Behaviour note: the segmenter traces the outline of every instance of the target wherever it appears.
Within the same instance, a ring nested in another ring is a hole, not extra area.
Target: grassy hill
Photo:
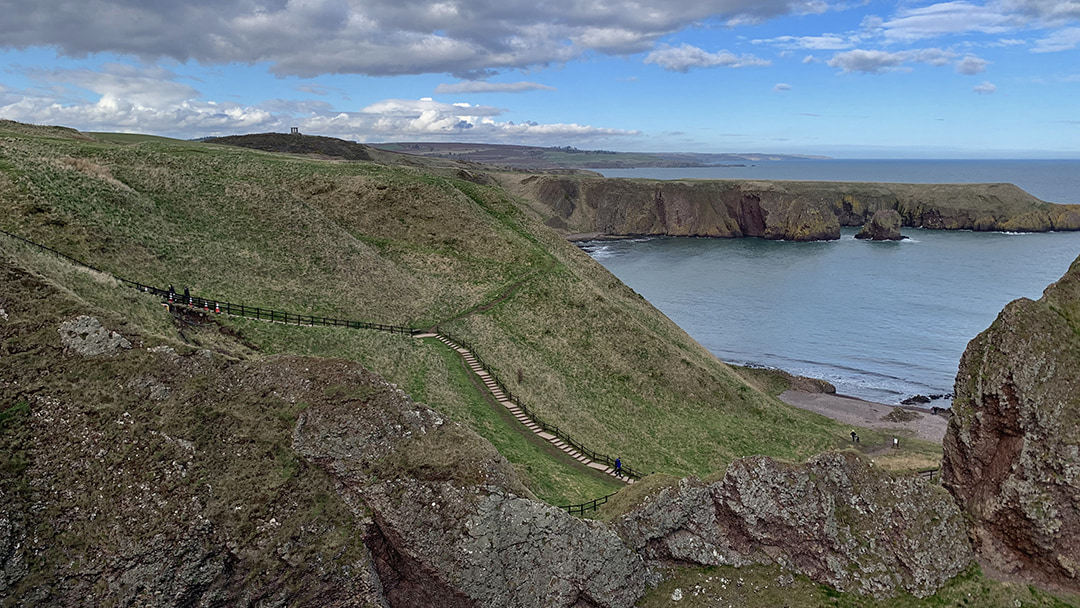
[[[675,475],[706,474],[722,469],[732,458],[760,453],[794,461],[845,443],[849,429],[819,416],[787,406],[741,378],[630,289],[527,212],[525,206],[482,175],[459,166],[425,167],[369,162],[333,162],[202,143],[149,139],[86,138],[83,134],[21,127],[0,132],[0,227],[72,255],[106,271],[151,285],[189,287],[195,295],[307,314],[424,327],[434,326],[468,341],[522,401],[593,449],[620,456],[630,465]],[[414,398],[469,424],[504,452],[536,494],[552,502],[575,502],[607,493],[609,483],[552,457],[550,447],[522,437],[511,421],[480,398],[457,360],[436,343],[346,330],[291,328],[247,321],[220,319],[233,339],[191,329],[183,338],[242,359],[276,353],[343,357],[359,362],[403,387]],[[868,431],[863,436],[867,450],[884,439]],[[99,296],[99,306],[112,307],[115,296]]]

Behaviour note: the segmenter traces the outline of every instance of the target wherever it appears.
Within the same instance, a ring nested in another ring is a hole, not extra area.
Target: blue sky
[[[1080,0],[958,0],[950,2],[896,2],[833,0],[550,0],[541,2],[514,0],[187,0],[0,0],[0,118],[96,131],[142,132],[182,138],[299,129],[303,132],[361,141],[465,141],[637,151],[815,153],[847,158],[1080,158]]]

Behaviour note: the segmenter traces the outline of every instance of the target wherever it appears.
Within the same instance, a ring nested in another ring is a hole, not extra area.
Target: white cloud
[[[854,44],[849,37],[832,34],[825,34],[818,36],[782,36],[774,38],[753,40],[753,44],[775,44],[788,48],[798,48],[816,50],[837,50],[851,48]]]
[[[890,52],[875,50],[856,49],[854,50],[835,54],[827,63],[830,67],[840,68],[844,72],[883,73],[900,67],[905,61],[904,52]]]
[[[973,86],[973,91],[981,95],[989,95],[995,93],[997,89],[996,85],[993,84],[987,81],[985,81],[980,84],[974,87]]]
[[[186,138],[273,131],[286,132],[290,126],[299,126],[303,132],[361,141],[381,141],[420,137],[435,140],[460,140],[463,133],[488,141],[550,145],[595,141],[603,142],[637,136],[640,132],[569,123],[543,124],[531,121],[516,123],[499,119],[507,110],[491,106],[443,102],[432,99],[385,99],[353,112],[340,112],[324,101],[274,99],[255,105],[199,101],[199,91],[174,81],[175,74],[159,68],[128,68],[107,65],[103,71],[77,70],[36,71],[28,74],[51,87],[19,91],[0,87],[0,117],[30,123],[67,125],[83,130],[151,133]],[[90,99],[73,94],[71,85],[92,91],[98,99]]]
[[[961,74],[968,75],[973,75],[984,72],[989,62],[978,57],[969,55],[965,57],[956,64],[956,71]]]
[[[790,90],[793,88],[791,85],[784,83],[778,83],[771,89],[775,92],[785,92]]]
[[[846,73],[859,72],[863,73],[876,74],[907,69],[904,64],[913,63],[922,63],[939,67],[948,63],[954,55],[951,51],[934,48],[922,49],[892,52],[873,50],[857,49],[836,54],[826,63],[831,67],[839,68]]]
[[[537,90],[556,91],[554,87],[532,82],[498,83],[479,81],[468,81],[454,84],[439,84],[435,90],[435,94],[461,94],[484,93],[518,93]]]
[[[1000,0],[996,2],[1005,10],[1036,19],[1045,25],[1051,27],[1073,20],[1080,19],[1080,2],[1073,0]]]
[[[160,0],[37,0],[0,0],[0,48],[54,47],[61,55],[80,57],[94,53],[112,53],[152,60],[168,57],[180,62],[194,60],[207,66],[231,63],[267,63],[275,75],[311,77],[324,74],[355,73],[374,75],[446,73],[472,78],[490,76],[491,72],[568,62],[591,52],[622,55],[646,51],[662,37],[708,22],[758,22],[784,15],[819,13],[829,8],[823,0],[671,0],[655,5],[635,0],[550,0],[541,4],[530,0],[456,0],[452,2],[402,2],[398,0],[191,0],[183,2]]]
[[[141,67],[112,63],[103,65],[100,72],[87,69],[71,70],[30,70],[26,74],[33,79],[53,85],[65,86],[69,85],[90,91],[101,96],[102,100],[122,100],[133,105],[144,106],[155,106],[187,100],[197,96],[198,92],[191,86],[177,82],[178,76],[172,72],[160,67]]]
[[[808,55],[803,58],[802,63],[804,64],[817,63],[820,61],[813,55]]]
[[[897,51],[892,53],[885,51],[870,51],[863,49],[854,50],[835,54],[827,63],[829,67],[839,68],[846,72],[881,73],[905,69],[904,64],[927,64],[933,66],[944,66],[955,54],[941,49],[923,49],[908,51]]]
[[[1037,41],[1031,51],[1038,53],[1057,52],[1075,49],[1080,45],[1080,27],[1074,27],[1059,30],[1042,39]]]
[[[663,46],[647,55],[644,62],[658,65],[665,70],[686,73],[692,68],[725,67],[739,68],[744,67],[759,67],[771,65],[770,61],[764,60],[751,55],[738,56],[725,50],[714,53],[710,53],[699,48],[686,44],[677,47]]]
[[[972,32],[977,32],[991,34],[1009,31],[1015,24],[1009,15],[989,5],[984,6],[962,0],[940,3],[924,7],[902,10],[893,18],[880,24],[887,39],[908,41],[931,37]]]

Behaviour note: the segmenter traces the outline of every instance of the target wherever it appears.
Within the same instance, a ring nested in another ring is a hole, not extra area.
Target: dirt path
[[[919,418],[908,422],[893,422],[882,419],[893,411],[894,406],[877,403],[841,395],[795,391],[786,391],[780,395],[780,399],[790,405],[815,412],[845,424],[893,432],[898,436],[919,438],[941,444],[949,421],[945,418],[927,412],[919,412]]]

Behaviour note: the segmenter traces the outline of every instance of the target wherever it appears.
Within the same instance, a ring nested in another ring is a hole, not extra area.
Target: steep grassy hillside
[[[524,402],[592,448],[622,456],[628,464],[676,474],[708,474],[738,456],[760,453],[796,460],[844,442],[848,429],[783,404],[747,384],[641,298],[522,209],[517,201],[482,175],[458,169],[437,170],[362,162],[327,162],[203,144],[156,141],[125,143],[56,138],[51,133],[8,132],[0,142],[0,228],[21,234],[114,273],[149,284],[188,287],[197,295],[297,312],[421,327],[436,325],[467,340]],[[468,388],[442,377],[420,381],[423,370],[393,360],[377,340],[358,340],[340,349],[403,386],[434,385],[425,399],[437,409]],[[236,323],[235,329],[254,349],[269,352],[313,352],[324,347]],[[409,346],[396,355],[407,360],[417,356]]]

